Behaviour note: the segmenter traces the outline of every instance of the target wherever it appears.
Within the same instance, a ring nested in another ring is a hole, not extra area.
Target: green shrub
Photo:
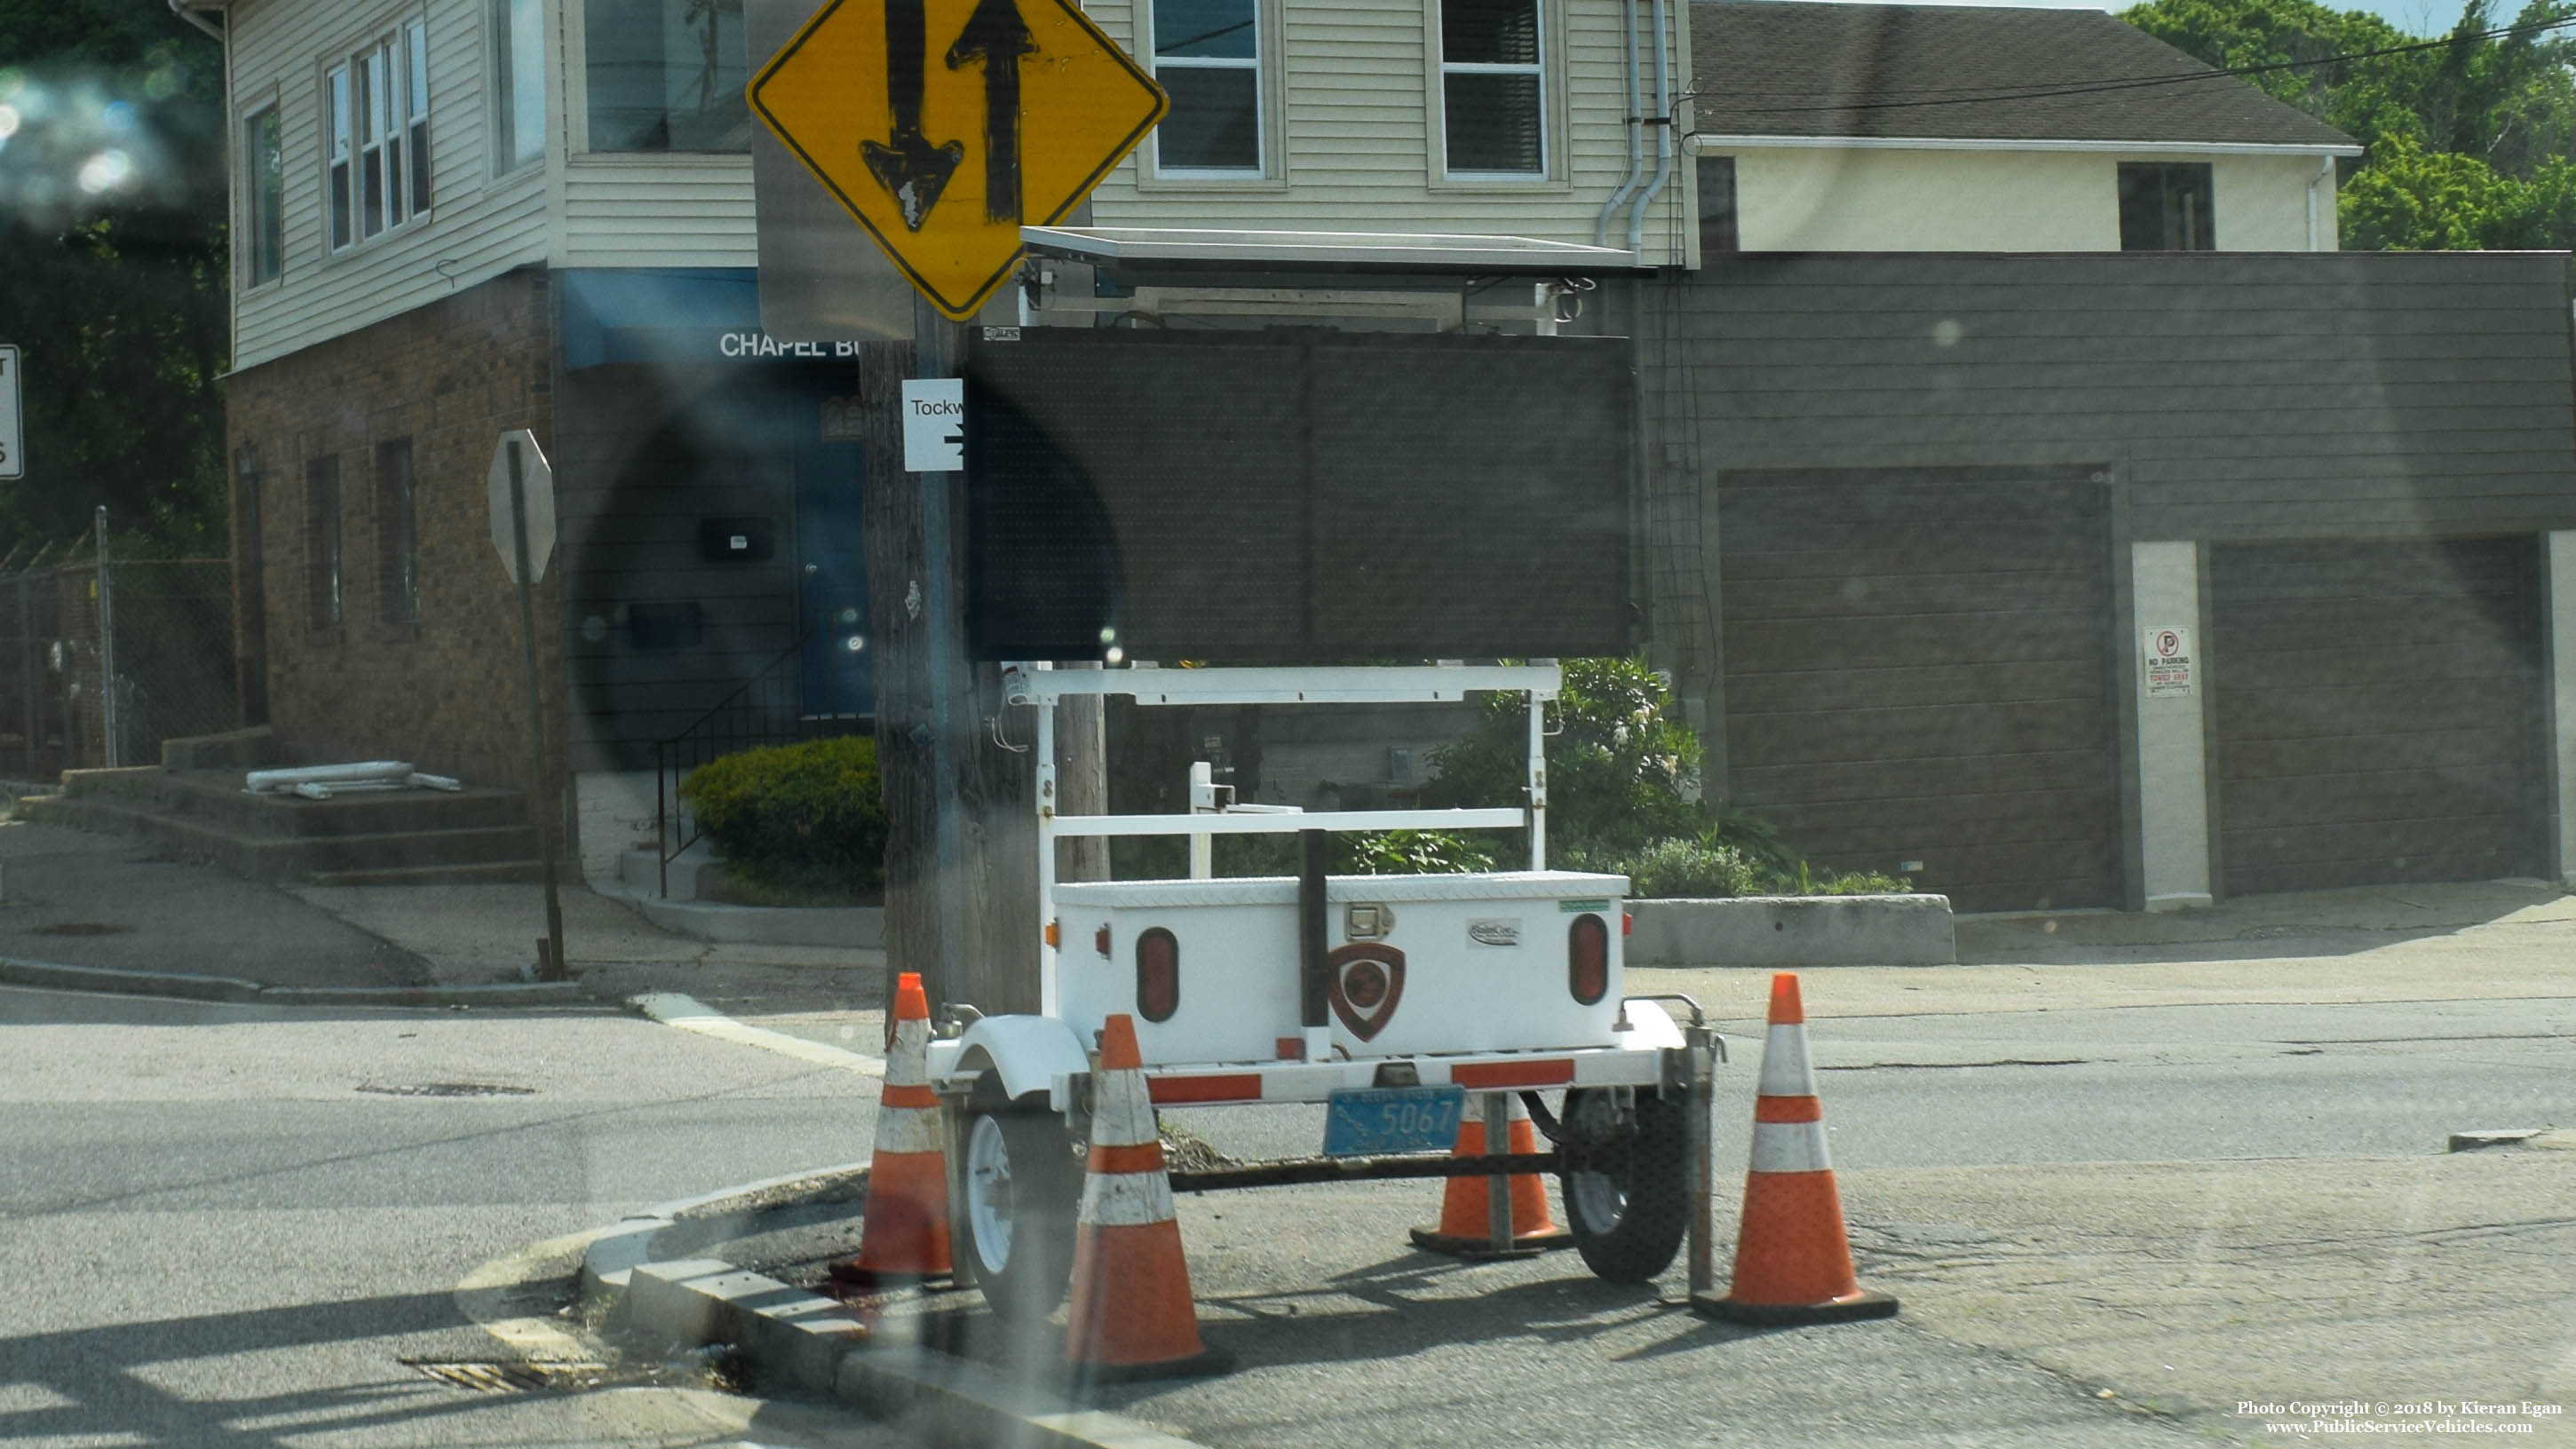
[[[1702,745],[1683,721],[1662,678],[1636,659],[1576,659],[1563,661],[1563,691],[1546,713],[1554,731],[1547,740],[1549,838],[1552,850],[1635,851],[1658,839],[1699,836],[1704,824],[1697,798]],[[1467,734],[1433,756],[1437,775],[1421,792],[1424,806],[1491,807],[1525,800],[1528,738],[1527,696],[1502,691],[1483,697],[1478,718]]]
[[[888,834],[875,741],[859,735],[749,750],[720,758],[690,773],[678,792],[733,874],[755,887],[790,898],[840,899],[872,895],[881,890]]]

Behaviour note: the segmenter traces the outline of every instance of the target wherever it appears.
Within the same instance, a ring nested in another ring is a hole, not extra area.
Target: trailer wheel
[[[1685,1106],[1643,1090],[1636,1094],[1634,1135],[1616,1132],[1614,1099],[1606,1089],[1575,1089],[1567,1093],[1563,1130],[1568,1141],[1600,1150],[1600,1170],[1568,1171],[1560,1178],[1570,1231],[1583,1261],[1598,1278],[1622,1282],[1648,1282],[1672,1263],[1688,1229],[1690,1156]]]
[[[1064,1120],[1044,1108],[1023,1108],[1003,1098],[997,1080],[989,1075],[976,1087],[963,1128],[964,1252],[971,1254],[972,1268],[990,1306],[1006,1317],[1042,1320],[1063,1300],[1070,1276],[1082,1176]]]

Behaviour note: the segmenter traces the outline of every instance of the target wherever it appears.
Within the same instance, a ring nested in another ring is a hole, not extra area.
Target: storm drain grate
[[[437,1083],[392,1085],[362,1084],[354,1089],[362,1093],[409,1097],[437,1097],[442,1098],[465,1097],[533,1095],[538,1089],[514,1085],[464,1082],[441,1082]]]
[[[590,1362],[416,1361],[405,1362],[429,1378],[476,1392],[495,1394],[546,1391],[574,1391],[599,1387],[608,1380],[606,1365]]]

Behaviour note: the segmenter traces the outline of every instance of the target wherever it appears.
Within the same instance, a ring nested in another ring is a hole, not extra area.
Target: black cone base
[[[1845,1322],[1894,1317],[1899,1312],[1899,1300],[1894,1296],[1864,1290],[1850,1297],[1809,1304],[1781,1305],[1743,1303],[1730,1298],[1701,1293],[1690,1295],[1691,1310],[1699,1315],[1754,1326],[1796,1326]]]

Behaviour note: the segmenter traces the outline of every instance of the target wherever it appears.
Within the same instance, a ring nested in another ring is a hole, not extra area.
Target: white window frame
[[[362,45],[326,64],[322,90],[324,229],[327,250],[336,253],[363,246],[432,214],[435,167],[430,160],[426,19],[417,13],[396,20]],[[369,202],[375,204],[371,228]]]
[[[1272,139],[1277,130],[1271,112],[1279,88],[1273,72],[1273,58],[1279,51],[1272,29],[1283,0],[1253,0],[1254,55],[1250,58],[1160,57],[1155,26],[1156,0],[1136,0],[1136,23],[1142,42],[1138,48],[1150,71],[1158,76],[1163,69],[1250,70],[1255,83],[1256,165],[1247,168],[1173,167],[1162,162],[1160,126],[1151,140],[1152,176],[1171,181],[1236,183],[1270,181],[1277,176]]]
[[[492,132],[491,176],[496,180],[514,175],[545,160],[552,139],[548,133],[554,117],[546,66],[545,0],[488,0],[483,13],[491,36],[487,61]],[[517,126],[516,87],[526,80],[520,73],[522,60],[533,65],[537,76],[537,131],[533,149],[529,149]],[[536,46],[534,55],[522,57],[516,53],[512,14],[523,5],[536,16]]]
[[[274,286],[283,280],[285,255],[284,198],[285,187],[283,109],[279,99],[271,94],[238,115],[234,138],[239,148],[239,235],[246,241],[238,250],[242,259],[240,285],[245,290]],[[274,190],[263,190],[256,129],[264,119],[275,132],[279,163],[272,175]],[[275,271],[264,277],[257,274],[258,232],[263,213],[276,231]]]
[[[1431,116],[1429,174],[1435,184],[1461,184],[1471,187],[1526,187],[1562,184],[1559,105],[1563,87],[1557,72],[1564,47],[1560,28],[1563,6],[1547,0],[1530,0],[1535,12],[1538,59],[1529,63],[1450,62],[1445,55],[1444,0],[1425,0],[1428,50],[1431,58],[1426,96]],[[1528,75],[1538,79],[1537,114],[1540,165],[1535,171],[1493,171],[1453,170],[1449,165],[1447,80],[1450,76],[1475,74]]]

